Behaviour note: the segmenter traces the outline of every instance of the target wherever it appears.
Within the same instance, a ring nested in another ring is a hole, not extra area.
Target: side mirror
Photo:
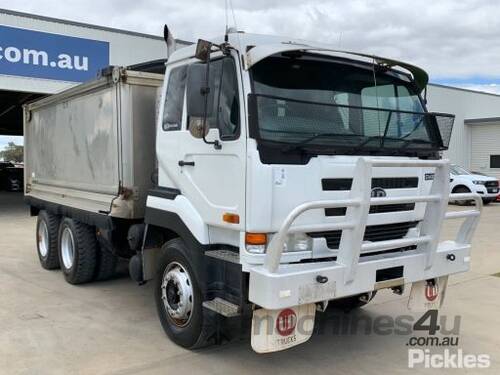
[[[211,117],[213,109],[214,93],[207,85],[207,66],[204,64],[192,64],[188,66],[186,91],[187,101],[187,113],[189,121],[189,129],[192,135],[197,138],[202,138],[208,134],[209,127],[207,121],[205,121],[205,129],[203,129],[203,120],[206,115],[207,118]]]
[[[195,57],[200,60],[204,62],[206,62],[209,60],[212,47],[213,44],[210,42],[205,40],[199,39],[197,43],[195,54]]]

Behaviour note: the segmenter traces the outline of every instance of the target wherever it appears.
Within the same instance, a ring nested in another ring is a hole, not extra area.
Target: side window
[[[224,58],[222,64],[220,90],[218,94],[217,122],[220,133],[221,139],[233,139],[238,137],[239,127],[239,112],[238,89],[235,65],[232,58]]]
[[[212,106],[211,114],[207,119],[207,123],[210,128],[218,128],[222,140],[236,139],[239,134],[239,112],[238,89],[235,65],[232,58],[229,57],[221,59],[210,61],[210,69],[209,82],[210,92],[214,94],[209,96],[214,100],[207,105]]]
[[[171,71],[168,82],[163,117],[163,130],[167,131],[180,130],[181,126],[184,100],[184,92],[185,94],[187,67],[182,65],[181,67],[175,68]]]

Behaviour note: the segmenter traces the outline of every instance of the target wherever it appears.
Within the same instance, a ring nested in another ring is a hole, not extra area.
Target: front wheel
[[[159,263],[155,284],[155,300],[160,321],[165,332],[172,341],[183,347],[193,349],[205,346],[214,332],[210,314],[202,305],[202,294],[199,284],[198,277],[191,263],[186,257],[187,252],[183,240],[175,239],[166,243],[161,250],[163,254]]]
[[[471,192],[467,187],[463,186],[459,186],[452,192],[455,193],[469,193]],[[458,201],[455,201],[455,204],[462,206],[466,206],[470,205],[473,201],[467,200],[462,200]]]

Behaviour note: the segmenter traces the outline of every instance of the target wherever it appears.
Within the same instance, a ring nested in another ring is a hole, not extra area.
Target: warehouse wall
[[[496,117],[500,117],[500,96],[492,94],[483,93],[437,85],[429,85],[428,92],[428,107],[430,111],[445,112],[455,114],[455,122],[449,149],[445,154],[452,162],[463,166],[467,168],[471,168],[471,130],[469,126],[464,124],[465,119]]]

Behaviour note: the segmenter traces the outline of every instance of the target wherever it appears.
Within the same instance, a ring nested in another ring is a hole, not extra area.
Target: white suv
[[[499,182],[496,178],[479,174],[475,174],[457,165],[452,164],[450,167],[450,189],[452,193],[462,193],[475,192],[481,195],[484,204],[488,204],[496,200],[496,198],[499,193]]]

